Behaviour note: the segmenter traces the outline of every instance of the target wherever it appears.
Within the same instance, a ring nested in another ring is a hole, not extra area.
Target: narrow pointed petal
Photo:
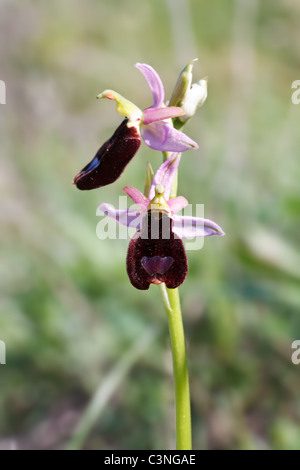
[[[188,205],[188,203],[187,199],[182,196],[178,196],[167,201],[169,207],[171,211],[171,214],[178,212]]]
[[[181,72],[179,76],[171,96],[169,104],[171,106],[176,106],[181,105],[181,103],[190,87],[192,82],[192,71],[194,63],[199,59],[195,58],[188,64],[187,64]]]
[[[198,148],[198,144],[188,137],[183,133],[175,129],[170,125],[163,121],[158,122],[154,122],[148,125],[143,125],[141,129],[141,133],[144,141],[146,145],[155,150],[175,152],[182,152],[190,149],[194,149]]]
[[[160,78],[156,71],[150,66],[146,64],[138,63],[134,65],[144,76],[149,86],[153,96],[153,107],[158,108],[163,106],[165,96],[164,95],[164,88]]]
[[[178,107],[165,107],[161,108],[149,108],[144,110],[143,117],[143,124],[145,125],[149,124],[153,122],[159,121],[184,115],[186,113],[185,112],[182,108]]]
[[[139,207],[143,210],[147,210],[150,200],[145,196],[137,189],[133,187],[129,186],[127,186],[123,188],[124,192],[133,200],[135,204],[139,205]]]
[[[150,199],[153,199],[155,192],[155,187],[158,185],[162,185],[164,188],[164,196],[167,201],[170,196],[171,191],[174,178],[176,174],[180,161],[181,157],[181,153],[173,153],[167,160],[160,165],[154,176],[149,196]]]
[[[104,203],[99,204],[99,209],[107,216],[111,218],[119,223],[128,227],[132,227],[138,230],[140,229],[141,217],[141,212],[137,210],[128,209],[124,209],[120,210],[116,208],[110,204]]]
[[[139,128],[135,126],[126,119],[125,119],[117,129],[111,138],[106,141],[97,152],[93,160],[78,173],[74,179],[74,184],[81,190],[89,190],[105,186],[112,183],[120,176],[127,165],[140,147],[141,141],[139,133]]]
[[[186,216],[177,216],[173,216],[173,232],[181,238],[185,238],[204,237],[208,236],[217,235],[223,236],[225,234],[221,227],[211,220],[198,217]]]

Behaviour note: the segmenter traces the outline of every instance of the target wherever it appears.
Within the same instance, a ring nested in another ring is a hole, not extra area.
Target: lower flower
[[[172,227],[173,222],[167,213],[154,210],[154,211],[149,210],[143,219],[141,228],[130,241],[127,257],[127,272],[132,285],[138,289],[145,290],[149,289],[150,284],[159,284],[164,282],[168,288],[175,288],[184,282],[188,271],[188,264],[182,240],[173,232]]]
[[[224,235],[223,230],[213,221],[198,217],[174,215],[189,203],[182,195],[169,200],[173,182],[180,160],[180,154],[173,153],[158,169],[153,178],[148,197],[144,196],[137,188],[126,186],[124,190],[140,208],[139,212],[131,209],[125,210],[118,210],[109,204],[103,203],[99,206],[100,210],[121,224],[138,229],[136,233],[130,242],[127,257],[127,273],[133,286],[143,290],[148,289],[151,283],[156,284],[165,283],[168,288],[175,288],[185,281],[188,269],[188,265],[184,247],[181,238],[203,237],[215,235]]]

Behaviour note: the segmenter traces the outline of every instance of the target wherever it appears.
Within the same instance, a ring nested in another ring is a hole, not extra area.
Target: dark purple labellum
[[[125,119],[117,129],[110,139],[107,140],[98,151],[93,160],[79,172],[73,180],[79,190],[89,190],[98,188],[112,183],[117,180],[127,165],[140,147],[141,141],[138,128],[133,125],[128,128],[128,119]]]
[[[166,273],[173,263],[174,261],[172,257],[164,257],[156,256],[150,257],[144,256],[141,261],[141,263],[144,269],[152,276],[156,274],[160,274],[162,275]]]
[[[127,255],[127,272],[132,285],[138,289],[145,290],[149,289],[150,283],[159,284],[164,282],[168,288],[175,288],[184,282],[188,269],[187,259],[182,241],[172,230],[172,220],[165,212],[159,212],[149,211],[144,218],[141,231],[137,232],[130,242]]]

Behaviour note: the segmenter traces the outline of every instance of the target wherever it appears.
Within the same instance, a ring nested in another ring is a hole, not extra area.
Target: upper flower
[[[176,117],[183,116],[186,112],[180,107],[174,106],[166,107],[165,102],[165,94],[162,82],[156,71],[150,65],[138,63],[135,65],[144,76],[150,88],[153,98],[153,105],[143,111],[119,94],[111,90],[106,90],[98,95],[98,98],[107,98],[117,101],[117,111],[139,127],[142,137],[147,146],[155,150],[175,152],[182,152],[194,148],[198,148],[197,143],[181,132],[173,128],[172,123],[168,119]]]
[[[137,68],[142,72],[148,83],[153,96],[153,105],[143,111],[134,104],[113,90],[106,90],[99,94],[97,98],[104,98],[115,100],[117,104],[117,111],[126,118],[117,129],[111,138],[106,141],[98,151],[93,160],[80,171],[74,179],[74,184],[80,189],[85,190],[98,188],[114,182],[121,174],[140,146],[141,136],[146,144],[153,149],[162,151],[177,152],[198,148],[198,145],[181,131],[174,129],[171,118],[184,116],[185,112],[182,107],[172,106],[167,107],[164,102],[165,97],[164,88],[160,78],[155,70],[147,64],[136,64]]]

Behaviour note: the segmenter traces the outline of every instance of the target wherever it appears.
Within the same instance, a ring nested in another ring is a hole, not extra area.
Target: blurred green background
[[[161,161],[160,155],[144,146],[115,185],[89,192],[79,192],[70,182],[122,120],[111,102],[98,102],[94,97],[105,88],[115,89],[144,109],[152,103],[150,92],[140,72],[132,66],[137,62],[147,62],[159,72],[169,97],[181,68],[194,57],[200,58],[194,68],[195,80],[209,76],[209,94],[206,103],[184,131],[200,144],[199,150],[186,152],[182,159],[179,190],[192,204],[205,203],[205,215],[221,224],[227,237],[206,239],[202,251],[188,251],[189,275],[181,290],[190,371],[194,449],[300,449],[300,367],[291,363],[291,342],[300,338],[300,279],[299,226],[300,196],[299,188],[300,106],[291,104],[292,82],[300,77],[300,3],[295,0],[143,0],[63,0],[0,0],[0,79],[7,83],[7,105],[0,105],[1,198],[0,339],[6,343],[8,364],[0,366],[0,449],[42,449],[79,448],[92,449],[173,449],[175,432],[172,369],[166,318],[157,288],[153,285],[147,293],[132,288],[125,271],[126,240],[97,240],[97,205],[104,201],[116,204],[125,184],[142,188],[146,163],[149,159],[156,170]]]

